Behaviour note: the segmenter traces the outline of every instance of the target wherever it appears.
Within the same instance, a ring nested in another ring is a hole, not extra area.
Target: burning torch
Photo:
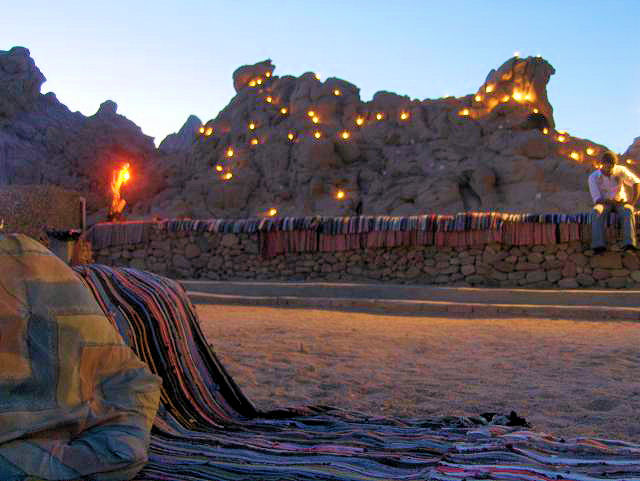
[[[130,174],[129,170],[130,164],[126,162],[119,170],[115,170],[112,175],[111,186],[112,196],[112,200],[109,212],[109,218],[111,221],[118,220],[126,204],[125,200],[121,198],[121,188],[130,178]]]

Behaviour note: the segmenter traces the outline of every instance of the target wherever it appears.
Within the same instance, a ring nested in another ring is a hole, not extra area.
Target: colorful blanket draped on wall
[[[2,481],[83,479],[119,481],[132,478],[146,462],[150,431],[159,401],[160,379],[153,375],[125,343],[101,310],[91,293],[72,270],[39,243],[23,235],[0,235],[0,477]]]
[[[147,242],[153,230],[161,232],[203,232],[245,234],[258,234],[261,254],[268,257],[288,252],[337,251],[378,247],[429,245],[459,247],[478,246],[494,242],[510,245],[532,245],[576,241],[588,242],[591,238],[591,214],[521,214],[490,212],[466,212],[453,215],[442,215],[432,214],[403,217],[381,216],[334,217],[298,217],[234,219],[140,221],[96,224],[88,231],[86,238],[91,242],[94,249]],[[616,214],[610,214],[608,221],[608,237],[612,240],[620,235]],[[636,220],[640,221],[639,212]]]
[[[640,445],[617,441],[580,438],[567,440],[509,425],[507,417],[493,417],[493,425],[480,417],[444,417],[407,420],[393,419],[321,407],[263,413],[256,410],[220,363],[201,331],[196,313],[180,285],[166,278],[132,269],[95,265],[75,267],[124,339],[152,370],[163,377],[161,405],[154,423],[149,451],[149,462],[135,479],[188,481],[193,480],[459,480],[466,479],[569,480],[592,481],[601,479],[640,480]]]

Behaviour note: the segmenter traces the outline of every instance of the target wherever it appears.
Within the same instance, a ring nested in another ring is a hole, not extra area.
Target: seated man
[[[605,228],[608,215],[612,210],[621,218],[624,236],[624,250],[636,250],[636,240],[634,206],[640,197],[640,179],[630,170],[625,166],[617,165],[617,155],[610,151],[605,151],[602,156],[600,169],[593,172],[588,178],[589,190],[594,202],[592,217],[592,248],[597,254],[606,251]],[[628,202],[624,184],[633,187],[633,198]]]

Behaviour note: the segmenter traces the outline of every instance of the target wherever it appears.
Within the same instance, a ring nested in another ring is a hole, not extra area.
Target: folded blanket
[[[146,462],[150,431],[158,405],[160,379],[153,375],[125,343],[101,310],[91,293],[72,270],[43,246],[23,235],[0,235],[0,389],[0,480],[5,481],[21,481],[27,479],[59,480],[84,479],[120,481],[133,478]]]

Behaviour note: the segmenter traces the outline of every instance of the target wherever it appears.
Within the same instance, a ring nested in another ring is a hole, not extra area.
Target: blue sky
[[[320,0],[227,1],[199,0],[169,1],[25,1],[3,5],[0,51],[16,45],[26,46],[47,79],[42,92],[53,91],[69,108],[90,116],[106,98],[118,102],[119,112],[135,122],[158,143],[168,134],[178,130],[192,112],[205,121],[216,116],[234,94],[230,75],[238,66],[272,58],[278,75],[318,72],[322,78],[337,76],[360,86],[362,100],[369,100],[377,90],[386,90],[420,99],[473,93],[489,73],[518,51],[524,56],[540,54],[557,69],[548,86],[549,98],[554,107],[557,127],[606,145],[622,153],[640,133],[640,40],[635,30],[640,24],[640,0],[526,1],[426,1],[342,1]]]

